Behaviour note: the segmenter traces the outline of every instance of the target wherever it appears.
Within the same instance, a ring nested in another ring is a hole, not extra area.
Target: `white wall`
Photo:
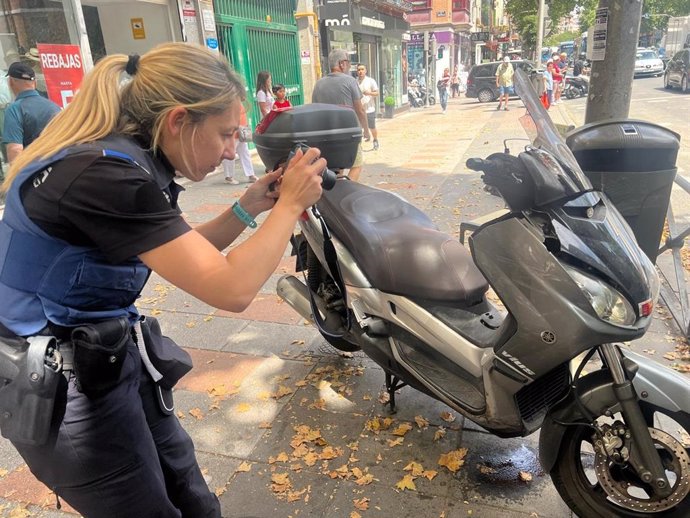
[[[128,54],[135,53],[142,54],[158,44],[174,40],[171,28],[171,14],[168,6],[141,2],[131,3],[107,4],[98,4],[98,12],[107,54],[121,53]],[[135,40],[132,33],[131,24],[131,18],[143,18],[146,38]],[[176,17],[178,13],[173,13]]]

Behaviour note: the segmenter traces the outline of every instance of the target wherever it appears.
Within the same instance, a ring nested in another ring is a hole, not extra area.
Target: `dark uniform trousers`
[[[176,416],[162,414],[155,399],[153,382],[146,372],[135,344],[130,342],[118,385],[100,397],[90,398],[77,390],[73,376],[69,381],[66,393],[67,405],[63,405],[64,417],[55,424],[59,427],[49,445],[38,447],[14,444],[36,477],[87,518],[184,518],[220,517],[220,507],[217,497],[209,491],[197,464],[192,440],[182,428]]]

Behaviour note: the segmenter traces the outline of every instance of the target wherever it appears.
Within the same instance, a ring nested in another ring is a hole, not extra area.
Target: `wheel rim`
[[[488,90],[481,90],[478,95],[478,100],[481,102],[491,102],[494,98],[493,94]]]
[[[574,478],[573,482],[580,487],[580,495],[585,493],[591,501],[592,506],[603,515],[609,516],[604,510],[612,516],[645,516],[649,513],[664,513],[683,502],[684,506],[690,505],[686,498],[690,490],[690,435],[690,421],[686,415],[678,423],[675,416],[670,416],[656,408],[649,408],[646,414],[653,440],[662,460],[666,474],[673,491],[669,497],[663,498],[654,495],[650,487],[640,480],[633,471],[616,466],[594,443],[599,441],[590,428],[581,427],[573,433],[569,447],[576,460],[570,473]],[[658,429],[662,427],[671,433]]]

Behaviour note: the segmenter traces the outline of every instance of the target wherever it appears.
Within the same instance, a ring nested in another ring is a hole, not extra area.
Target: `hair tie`
[[[137,54],[130,54],[125,69],[125,70],[131,77],[137,73],[139,64],[140,56]]]

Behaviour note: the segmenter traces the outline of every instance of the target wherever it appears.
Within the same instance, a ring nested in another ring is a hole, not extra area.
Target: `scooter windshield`
[[[559,162],[561,167],[548,168],[557,176],[566,175],[566,178],[558,178],[560,185],[567,186],[567,195],[592,190],[592,186],[589,180],[582,171],[575,158],[556,128],[538,97],[528,75],[523,70],[517,69],[514,76],[516,89],[527,110],[527,114],[521,118],[521,122],[534,147],[541,149],[547,152]]]

